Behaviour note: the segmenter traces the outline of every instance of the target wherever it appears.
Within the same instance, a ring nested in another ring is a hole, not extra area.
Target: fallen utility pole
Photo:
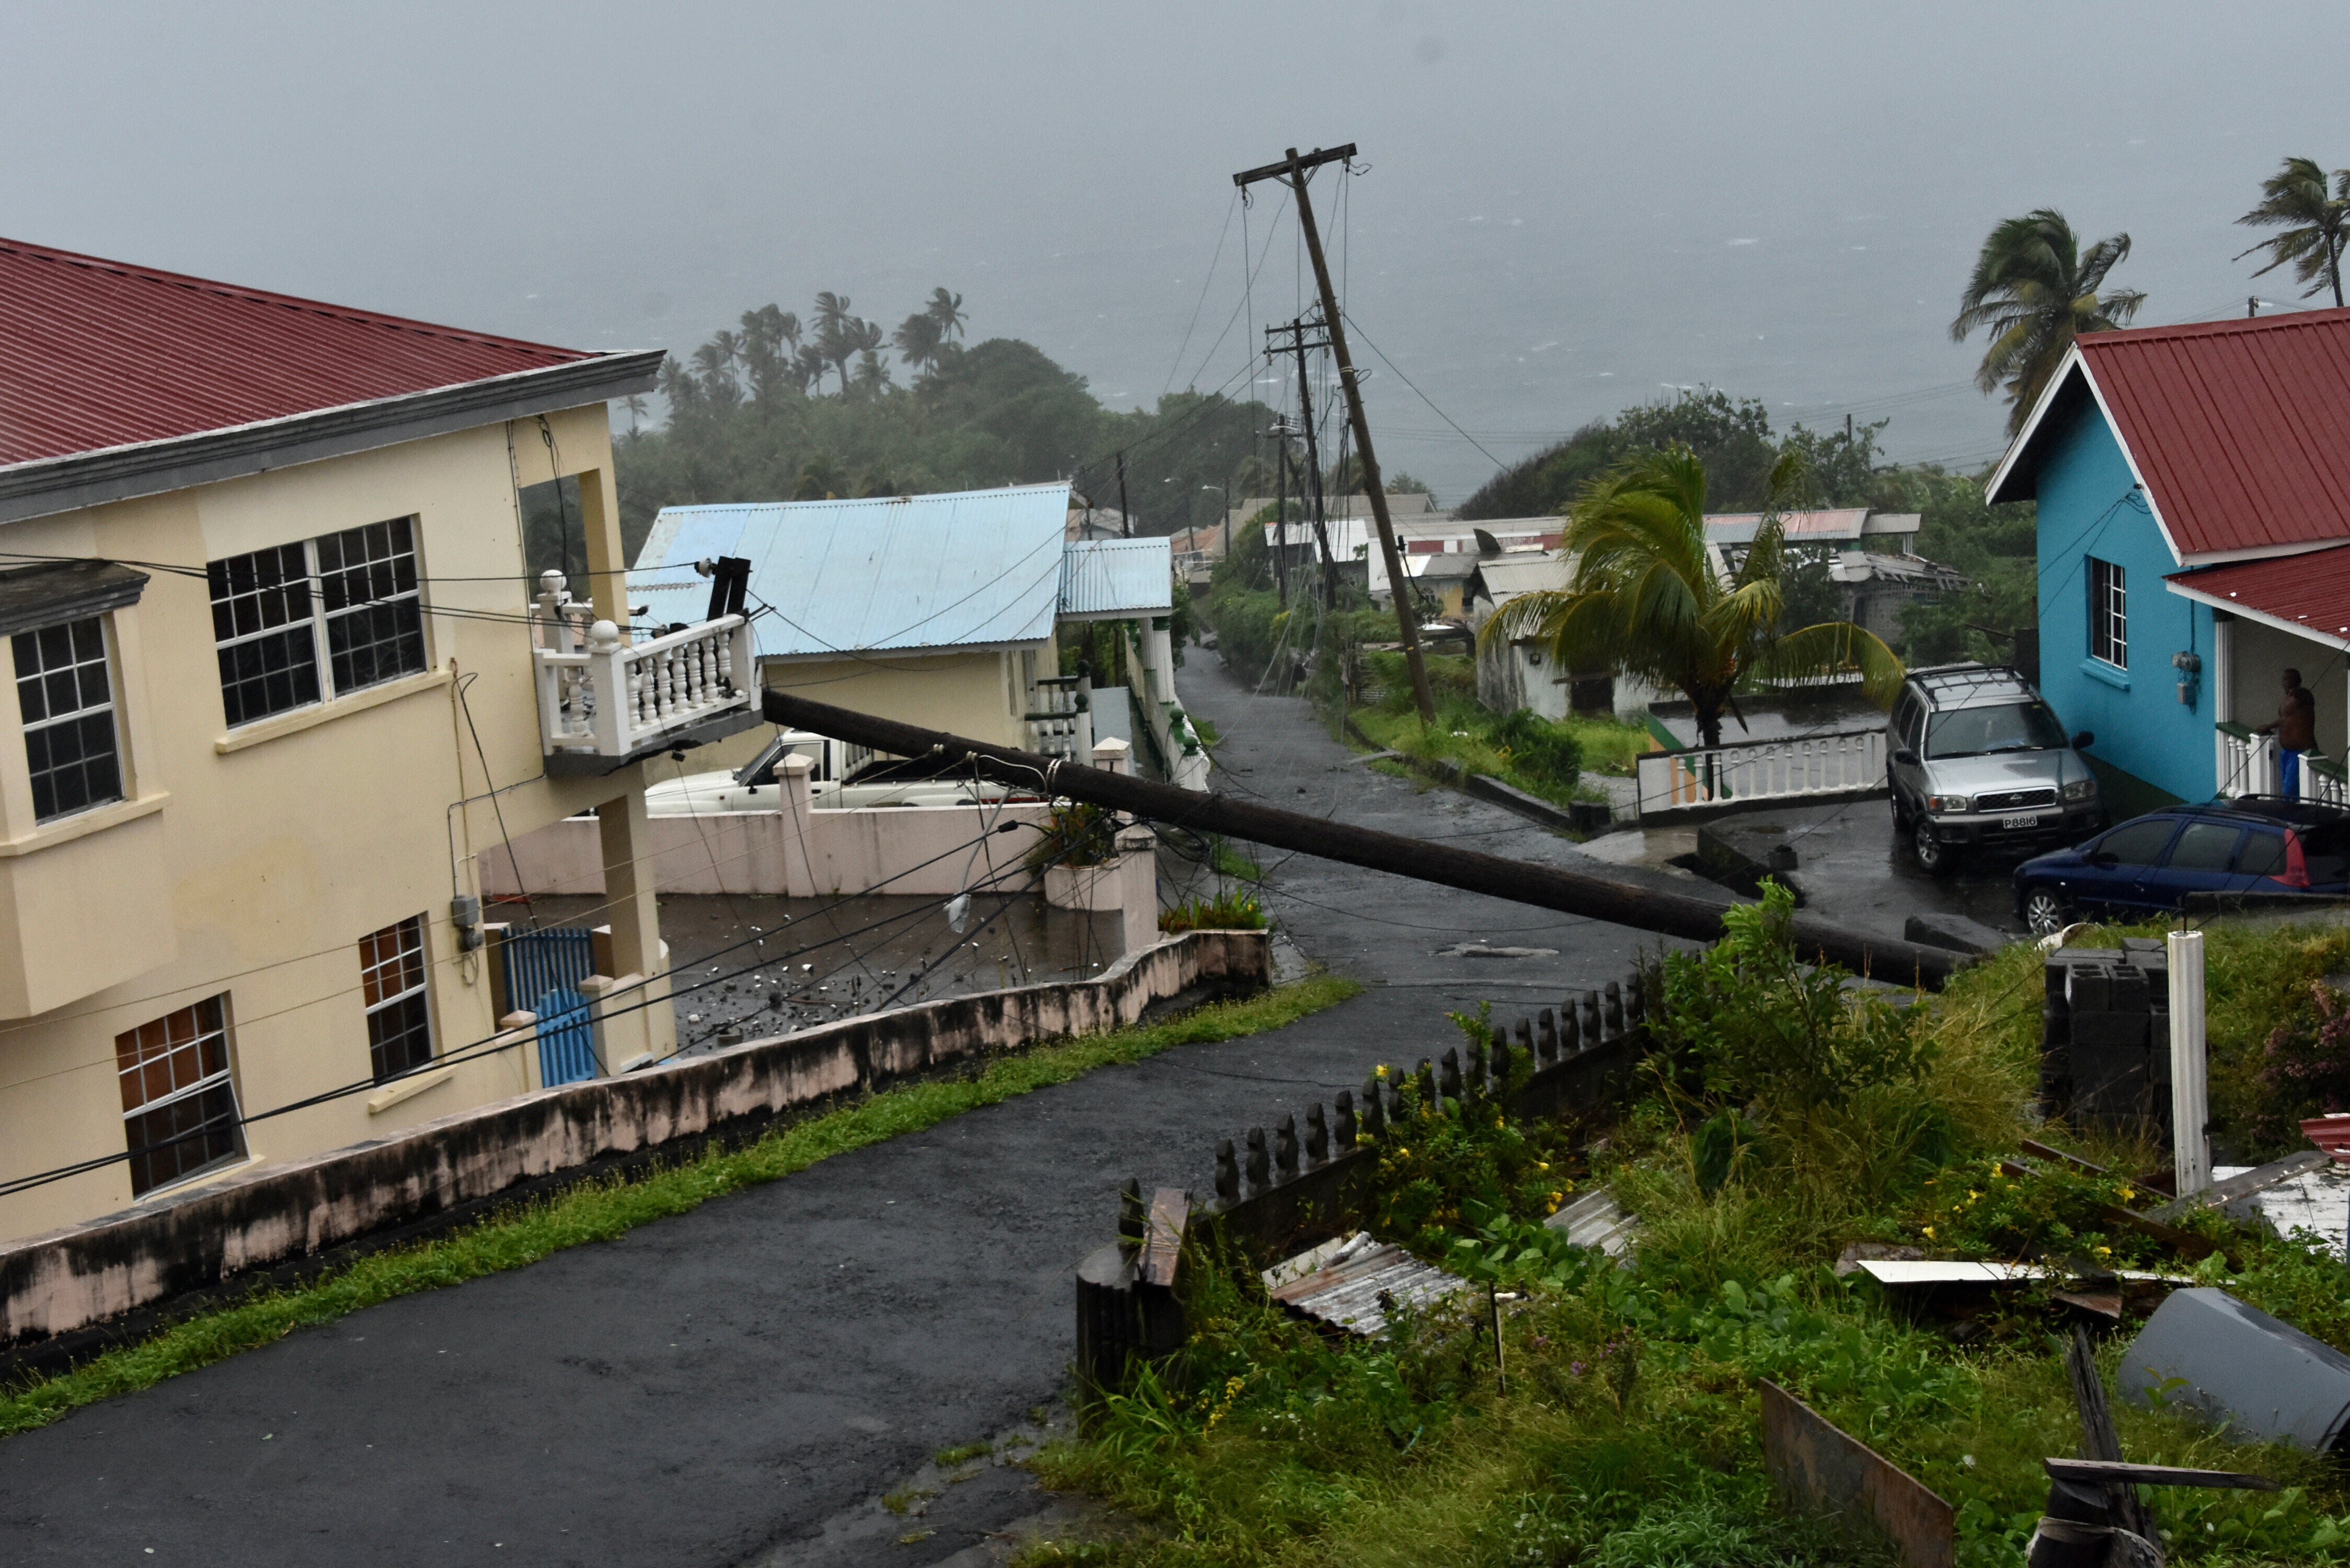
[[[1295,148],[1288,149],[1284,161],[1235,173],[1232,180],[1244,192],[1249,183],[1281,177],[1290,184],[1295,200],[1302,232],[1317,282],[1330,348],[1337,368],[1362,469],[1362,483],[1374,516],[1394,602],[1417,711],[1424,726],[1436,722],[1435,708],[1418,634],[1409,580],[1404,574],[1357,383],[1342,326],[1342,318],[1307,192],[1307,176],[1315,167],[1351,160],[1357,149],[1353,143],[1301,156]]]
[[[1722,902],[1387,833],[1193,791],[868,715],[770,690],[764,693],[763,716],[774,724],[831,737],[904,758],[932,758],[1000,784],[1087,802],[1157,822],[1315,857],[1660,934],[1709,942],[1721,936]],[[1825,959],[1880,981],[1939,988],[1966,960],[1958,952],[1863,934],[1798,915],[1792,931],[1799,954]]]

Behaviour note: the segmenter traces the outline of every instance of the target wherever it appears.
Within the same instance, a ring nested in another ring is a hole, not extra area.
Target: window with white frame
[[[2127,665],[2127,630],[2126,574],[2124,566],[2091,556],[2088,560],[2089,622],[2089,651],[2092,657],[2125,670]]]
[[[433,1055],[427,992],[428,966],[425,957],[425,916],[419,915],[363,937],[359,946],[372,1072],[378,1083],[386,1081],[429,1062]]]
[[[224,994],[203,1000],[117,1036],[118,1066],[133,1193],[138,1196],[244,1156],[244,1141],[232,1074],[226,1019],[227,997]]]
[[[12,645],[36,821],[44,822],[122,798],[123,778],[104,618],[90,617],[13,635]]]
[[[228,722],[232,728],[426,669],[426,659],[413,522],[403,517],[213,562],[208,567],[219,670]]]

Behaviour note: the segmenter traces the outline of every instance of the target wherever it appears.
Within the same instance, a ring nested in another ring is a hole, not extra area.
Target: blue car
[[[2189,893],[2295,892],[2338,895],[2350,893],[2350,812],[2303,801],[2249,795],[2228,801],[2170,807],[2118,824],[2076,847],[2041,855],[2020,865],[2012,875],[2016,914],[2035,935],[2047,935],[2081,918],[2105,918],[2132,922],[2183,908]]]

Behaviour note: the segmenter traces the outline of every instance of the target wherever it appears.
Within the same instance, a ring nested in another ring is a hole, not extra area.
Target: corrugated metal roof
[[[709,585],[691,569],[697,559],[730,555],[751,560],[752,607],[773,606],[753,622],[760,657],[794,658],[852,651],[907,650],[1044,640],[1051,635],[1058,604],[1068,486],[1066,483],[906,497],[669,507],[660,513],[629,580],[631,603],[650,606],[656,622],[697,620],[706,608]]]
[[[1531,591],[1565,588],[1568,581],[1566,561],[1563,552],[1544,551],[1538,553],[1514,554],[1480,561],[1477,570],[1488,597],[1498,606],[1521,594]]]
[[[1169,614],[1172,607],[1172,548],[1169,538],[1072,541],[1066,545],[1059,589],[1058,614],[1076,618],[1109,618]]]
[[[0,240],[0,465],[148,442],[433,389],[599,357],[218,283],[8,240]]]
[[[1994,502],[2033,497],[2038,468],[2050,447],[2071,425],[2070,410],[2085,403],[2085,384],[2093,384],[2176,552],[2182,557],[2277,548],[2350,538],[2350,310],[2323,309],[2274,317],[2095,333],[2076,339],[2076,357],[2051,386],[1994,479]]]
[[[1866,508],[1787,512],[1781,514],[1783,538],[1792,543],[1816,544],[1842,541],[1856,541],[1863,537],[1871,513]],[[1717,545],[1751,544],[1761,524],[1762,513],[1709,514],[1705,520],[1708,541]]]
[[[2217,607],[2254,615],[2337,646],[2350,644],[2350,544],[2287,556],[2262,558],[2168,576],[2165,579],[2185,594]]]
[[[2181,556],[2350,537],[2350,310],[2322,310],[2271,317],[2094,334],[2078,339],[2082,358]]]

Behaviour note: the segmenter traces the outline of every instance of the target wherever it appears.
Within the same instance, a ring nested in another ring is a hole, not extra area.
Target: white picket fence
[[[1886,732],[1879,728],[1647,754],[1638,757],[1638,813],[1645,818],[1722,805],[1881,791],[1887,788]]]

